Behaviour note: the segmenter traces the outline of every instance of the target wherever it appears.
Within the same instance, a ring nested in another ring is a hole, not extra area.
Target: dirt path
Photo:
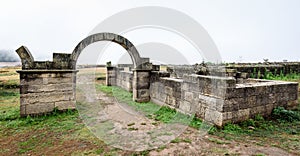
[[[279,148],[273,147],[264,147],[253,144],[255,143],[233,141],[229,141],[216,136],[207,134],[203,136],[200,135],[198,130],[180,125],[152,124],[157,122],[148,118],[124,104],[119,103],[112,97],[110,97],[100,92],[97,97],[103,107],[97,114],[97,120],[93,124],[92,129],[98,138],[102,140],[109,145],[125,150],[131,150],[139,151],[152,149],[149,153],[149,155],[257,155],[261,154],[261,155],[284,156],[293,155]],[[173,139],[172,143],[169,142]]]
[[[86,110],[80,111],[81,116],[90,116],[83,120],[92,132],[100,139],[111,146],[125,150],[134,151],[142,151],[146,150],[155,149],[165,145],[178,136],[182,133],[187,126],[178,124],[164,124],[148,118],[140,112],[136,111],[131,107],[119,102],[113,97],[106,96],[104,93],[99,92],[97,95],[97,102],[94,101],[87,104],[90,110]],[[99,111],[94,111],[97,109]]]

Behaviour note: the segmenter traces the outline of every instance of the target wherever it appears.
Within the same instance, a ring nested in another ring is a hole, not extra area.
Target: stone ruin
[[[275,107],[281,106],[290,109],[297,107],[298,103],[298,83],[294,82],[275,81],[258,79],[245,78],[231,72],[222,72],[222,68],[225,71],[224,66],[204,67],[201,64],[192,66],[186,65],[170,65],[167,67],[167,71],[160,71],[158,67],[152,69],[149,75],[150,84],[149,88],[151,101],[161,105],[167,105],[172,108],[175,108],[181,112],[188,114],[194,114],[200,118],[213,123],[216,125],[221,126],[228,122],[240,122],[254,117],[259,114],[265,116],[271,115],[272,111]],[[133,85],[131,82],[133,75],[132,71],[124,71],[124,65],[114,67],[109,67],[109,71],[113,71],[114,74],[111,78],[108,73],[107,80],[113,82],[111,85],[118,86],[128,91],[132,91]],[[199,71],[207,74],[205,75],[199,75]],[[227,75],[234,75],[235,77]],[[214,74],[215,76],[209,75]]]
[[[98,33],[90,36],[81,41],[76,47],[72,54],[65,54],[53,53],[53,61],[48,61],[42,62],[34,60],[27,48],[23,46],[16,50],[22,61],[22,70],[18,71],[20,74],[20,110],[21,116],[44,114],[50,112],[55,108],[60,110],[75,109],[76,97],[76,62],[82,50],[88,45],[98,41],[111,41],[119,44],[127,50],[133,62],[133,65],[125,65],[111,66],[111,62],[107,67],[106,82],[107,86],[118,86],[128,91],[133,93],[133,100],[139,102],[145,102],[152,101],[161,105],[167,105],[184,113],[194,115],[216,125],[221,126],[228,122],[238,122],[246,120],[255,116],[258,114],[266,116],[270,115],[273,109],[278,106],[282,106],[288,109],[296,107],[298,103],[298,83],[292,82],[274,81],[248,78],[247,74],[236,72],[237,69],[226,69],[226,67],[217,65],[207,65],[203,63],[192,66],[188,65],[176,65],[168,66],[166,71],[161,71],[159,65],[152,65],[147,58],[141,58],[133,44],[124,37],[110,33]]]
[[[30,52],[26,47],[22,46],[18,49],[16,51],[21,59],[22,65],[22,70],[17,71],[20,75],[20,115],[23,116],[44,114],[53,111],[56,107],[58,110],[75,109],[76,97],[76,73],[77,75],[76,64],[77,60],[82,50],[89,45],[95,42],[102,41],[111,41],[116,43],[125,48],[133,61],[134,70],[133,89],[133,100],[140,102],[150,101],[148,85],[149,86],[148,78],[151,65],[148,58],[141,58],[135,47],[130,41],[123,37],[112,33],[99,33],[87,37],[79,43],[71,54],[53,53],[53,61],[35,61]],[[108,69],[109,77],[115,74]]]

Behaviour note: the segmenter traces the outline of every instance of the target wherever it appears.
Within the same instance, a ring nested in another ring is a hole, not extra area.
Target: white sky
[[[88,35],[91,30],[99,23],[110,16],[124,10],[141,6],[159,6],[171,8],[178,10],[188,15],[198,21],[208,32],[215,42],[221,54],[223,61],[229,62],[242,60],[243,62],[258,61],[263,61],[263,58],[267,58],[271,61],[281,61],[284,59],[291,61],[300,61],[300,0],[207,0],[203,1],[199,0],[192,0],[188,1],[178,0],[88,0],[81,1],[71,0],[28,0],[24,1],[20,0],[10,0],[8,1],[0,0],[0,49],[9,49],[14,50],[23,45],[27,46],[32,53],[36,60],[52,60],[52,52],[64,52],[71,53],[77,44]],[[139,41],[131,40],[134,44]],[[156,42],[154,38],[152,42]]]

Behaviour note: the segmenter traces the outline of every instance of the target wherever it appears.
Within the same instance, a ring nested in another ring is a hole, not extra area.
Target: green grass
[[[272,144],[272,146],[280,147],[280,148],[300,154],[300,141],[299,143],[300,137],[300,104],[298,109],[293,111],[289,110],[285,110],[284,108],[280,107],[273,110],[271,117],[266,119],[258,114],[254,119],[249,119],[245,121],[238,124],[228,123],[221,129],[217,129],[211,134],[218,136],[227,140],[232,140],[245,142],[248,141],[255,140],[256,144],[262,146],[267,146]],[[209,140],[213,142],[218,142],[213,140]]]
[[[271,80],[276,80],[291,81],[300,80],[300,73],[295,72],[291,72],[287,74],[283,74],[283,71],[280,71],[280,74],[273,74],[272,72],[268,71],[267,71],[263,74],[262,75],[260,71],[259,70],[256,74],[256,69],[254,69],[253,73],[250,73],[250,77],[253,78],[259,78]]]
[[[183,138],[175,138],[175,139],[170,142],[173,143],[177,143],[182,142],[189,143],[193,142],[189,139],[187,138],[181,139]]]
[[[3,89],[10,89],[19,88],[19,84],[20,86],[19,81],[20,80],[9,80],[5,81],[0,81],[0,88]]]
[[[54,155],[61,155],[64,153],[70,153],[66,155],[70,155],[73,153],[86,153],[85,149],[68,149],[69,146],[86,145],[90,154],[96,154],[101,152],[101,148],[106,149],[101,153],[110,153],[110,148],[101,141],[94,137],[92,133],[85,127],[85,125],[80,118],[78,112],[74,110],[65,111],[63,112],[55,110],[49,114],[36,117],[20,117],[19,99],[20,97],[18,89],[5,89],[1,88],[0,93],[0,155],[26,155],[30,153],[34,155],[38,155],[43,153],[48,150],[55,150],[50,153],[57,153]]]
[[[179,112],[174,109],[167,106],[161,106],[151,102],[143,103],[134,102],[132,99],[132,93],[118,87],[112,86],[106,86],[98,84],[97,83],[96,88],[96,89],[105,93],[108,95],[113,96],[120,102],[125,103],[129,106],[130,106],[136,110],[143,113],[147,117],[163,123],[179,123],[192,126],[192,127],[197,128],[201,127],[201,120],[196,118],[193,116],[186,115]]]

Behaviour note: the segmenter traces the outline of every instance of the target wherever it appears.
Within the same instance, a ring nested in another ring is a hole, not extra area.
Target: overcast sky
[[[227,62],[238,61],[246,62],[263,61],[263,58],[267,58],[271,61],[281,61],[284,59],[291,61],[300,61],[300,0],[207,0],[203,1],[199,0],[192,0],[188,1],[178,0],[120,0],[116,1],[112,0],[86,0],[82,1],[68,0],[30,0],[22,1],[12,0],[6,1],[2,0],[0,3],[0,49],[14,50],[23,45],[27,46],[36,60],[52,60],[52,52],[64,52],[71,53],[77,44],[89,34],[97,24],[116,13],[127,9],[144,6],[157,6],[166,7],[178,10],[192,17],[206,29],[218,48],[223,60]],[[139,42],[133,39],[134,44]],[[156,42],[154,37],[151,42]]]

